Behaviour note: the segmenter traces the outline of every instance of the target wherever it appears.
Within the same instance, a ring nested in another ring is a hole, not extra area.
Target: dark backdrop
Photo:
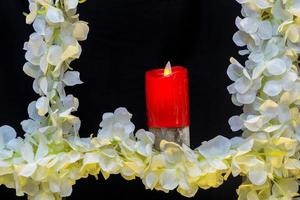
[[[146,128],[146,123],[144,88],[144,74],[146,70],[161,67],[170,59],[173,64],[186,66],[190,72],[191,118],[191,134],[192,148],[200,145],[202,141],[210,139],[219,134],[229,137],[235,136],[231,132],[227,122],[230,116],[241,112],[240,108],[233,106],[227,92],[226,87],[230,82],[226,75],[226,69],[228,65],[230,56],[237,56],[237,49],[231,39],[233,34],[236,30],[234,23],[235,18],[240,12],[240,6],[233,0],[129,0],[90,0],[79,7],[81,19],[90,22],[90,32],[88,40],[82,43],[83,47],[83,52],[80,60],[74,62],[72,66],[81,72],[81,79],[86,83],[67,90],[80,99],[80,108],[77,113],[81,118],[82,122],[81,135],[86,136],[98,130],[100,120],[104,112],[112,111],[119,106],[125,106],[134,114],[133,121],[138,128]],[[23,44],[28,38],[32,30],[31,26],[26,25],[22,13],[28,10],[27,0],[0,0],[0,38],[1,42],[0,59],[0,125],[8,124],[14,126],[21,136],[22,133],[19,122],[28,117],[26,111],[28,103],[38,98],[32,90],[32,79],[23,74],[22,67],[25,62]],[[146,190],[140,180],[127,182],[119,176],[114,176],[105,182],[101,176],[97,182],[92,178],[80,180],[74,188],[73,195],[68,199],[81,199],[90,195],[95,196],[90,199],[106,199],[127,198],[132,200],[139,199],[168,199],[172,200],[186,199],[175,192],[165,193]],[[218,189],[200,190],[194,199],[236,199],[236,190],[241,180],[232,178]],[[14,197],[14,190],[9,190],[2,186],[0,192],[0,199],[22,199]]]

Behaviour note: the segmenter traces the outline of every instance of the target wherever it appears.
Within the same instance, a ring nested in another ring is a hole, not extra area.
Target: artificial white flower
[[[48,153],[48,148],[46,144],[45,139],[40,139],[39,142],[39,144],[36,152],[34,152],[32,145],[29,143],[24,143],[22,147],[20,148],[20,152],[22,157],[27,163],[21,167],[19,172],[18,172],[20,176],[27,177],[32,176],[38,167],[38,163],[41,162],[43,162],[43,160]]]
[[[137,144],[136,145],[137,152],[142,155],[147,157],[151,156],[152,152],[152,148],[154,144],[155,140],[155,137],[153,133],[144,130],[140,130],[136,132],[136,137],[138,140]]]
[[[100,129],[98,133],[98,137],[99,139],[110,140],[113,138],[120,140],[129,138],[132,135],[135,128],[134,124],[130,121],[132,115],[128,112],[126,108],[117,108],[114,113],[107,113],[103,114],[103,120],[100,124],[101,129]]]
[[[230,156],[230,149],[231,145],[230,140],[222,136],[218,136],[213,139],[209,141],[205,142],[203,142],[201,146],[197,148],[200,154],[205,157],[207,162],[213,167],[220,170],[222,169],[226,169],[227,167],[227,165],[222,161],[229,156]]]
[[[34,65],[39,65],[41,56],[45,53],[46,49],[46,45],[44,41],[42,36],[41,36],[36,33],[34,33],[30,35],[30,38],[28,42],[24,44],[24,49],[28,51],[26,52],[25,56],[26,60],[30,62]]]

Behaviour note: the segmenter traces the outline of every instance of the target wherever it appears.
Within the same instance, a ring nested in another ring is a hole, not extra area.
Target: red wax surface
[[[157,128],[176,128],[185,127],[190,125],[189,95],[189,90],[188,71],[185,67],[177,66],[172,68],[172,73],[164,77],[164,69],[157,69],[146,72],[146,99],[147,111],[148,127]]]

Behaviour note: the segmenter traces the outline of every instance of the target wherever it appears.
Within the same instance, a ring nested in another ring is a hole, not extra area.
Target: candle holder
[[[173,142],[177,143],[181,145],[184,144],[188,146],[190,146],[190,129],[188,125],[187,127],[177,128],[149,128],[150,132],[154,133],[156,137],[155,142],[155,147],[158,151],[160,148],[160,142],[163,140],[170,141],[168,142]]]

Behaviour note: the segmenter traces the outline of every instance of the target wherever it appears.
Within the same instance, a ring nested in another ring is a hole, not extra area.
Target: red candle
[[[177,128],[188,127],[190,124],[189,97],[188,76],[188,71],[186,68],[179,66],[175,66],[171,68],[169,63],[169,66],[164,69],[157,69],[146,72],[146,101],[147,107],[148,127],[155,128]]]

